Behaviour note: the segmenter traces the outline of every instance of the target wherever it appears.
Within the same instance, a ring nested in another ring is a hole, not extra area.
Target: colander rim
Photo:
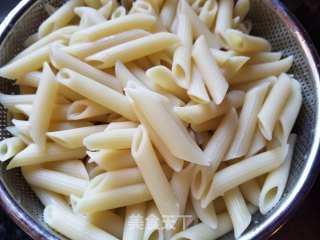
[[[307,163],[302,172],[302,173],[293,189],[288,195],[288,197],[277,210],[270,215],[266,220],[252,231],[246,232],[240,239],[250,239],[257,238],[261,239],[272,235],[284,225],[303,202],[310,191],[320,170],[320,161],[317,160],[318,147],[320,142],[320,113],[319,109],[320,103],[320,87],[319,83],[320,59],[317,51],[306,31],[292,13],[278,0],[263,0],[264,3],[289,27],[296,38],[306,57],[315,89],[315,119],[314,140],[312,144],[308,158],[306,159]],[[48,230],[41,226],[22,209],[7,189],[1,178],[0,181],[0,204],[9,217],[22,229],[30,236],[35,239],[40,239],[59,240]],[[7,16],[0,26],[0,46],[3,41],[14,25],[23,14],[35,3],[42,0],[22,0]]]

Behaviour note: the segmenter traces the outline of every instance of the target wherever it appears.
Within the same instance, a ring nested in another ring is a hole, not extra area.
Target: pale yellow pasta
[[[217,0],[209,0],[207,1],[206,1],[202,8],[200,12],[199,17],[206,25],[209,28],[207,29],[211,29],[212,26],[216,17],[216,15],[218,11],[218,7]]]
[[[31,35],[25,40],[23,45],[25,46],[23,47],[27,47],[26,48],[32,45],[38,41],[39,41],[38,33],[35,33]]]
[[[103,16],[104,16],[105,19],[109,19],[112,13],[113,9],[112,9],[115,4],[113,4],[113,1],[108,1],[107,3],[100,8],[99,7],[98,12]]]
[[[67,111],[66,114],[68,120],[77,120],[86,119],[107,114],[111,112],[110,110],[90,100],[86,99],[82,100],[79,100],[74,102],[70,105],[69,106]]]
[[[131,205],[126,207],[126,212],[124,228],[122,240],[139,240],[143,239],[144,230],[145,226],[144,221],[146,213],[146,205],[145,203],[141,203],[139,204]],[[135,220],[136,215],[140,217],[140,221],[135,221]]]
[[[223,116],[220,116],[207,121],[200,124],[191,124],[191,128],[197,133],[200,133],[208,131],[212,131],[216,130],[219,125],[221,122],[223,118]]]
[[[36,166],[25,166],[21,168],[24,177],[28,183],[34,186],[42,188],[58,193],[68,196],[71,194],[74,194],[78,196],[81,196],[88,183],[88,181],[80,178],[74,177],[64,173],[59,172],[46,169]]]
[[[86,169],[82,161],[80,160],[65,160],[67,161],[62,161],[45,163],[41,165],[43,168],[67,174],[68,175],[86,180],[89,180],[89,177]]]
[[[122,6],[118,6],[120,7],[117,7],[114,11],[111,16],[111,19],[115,19],[123,17],[126,15],[126,9]]]
[[[180,6],[180,10],[179,8],[180,13],[185,14],[189,19],[192,27],[193,33],[193,38],[196,39],[203,35],[206,41],[210,48],[215,48],[219,49],[220,45],[218,41],[215,36],[211,33],[207,27],[200,19],[188,4],[187,1],[181,1]]]
[[[250,1],[248,0],[238,0],[235,4],[233,11],[233,15],[234,17],[239,16],[240,20],[243,21],[246,17],[249,11],[250,7]]]
[[[251,220],[251,215],[246,204],[244,199],[238,187],[236,187],[224,193],[224,200],[234,228],[234,234],[235,238],[238,238],[248,226],[250,224]]]
[[[177,198],[180,207],[179,211],[179,215],[183,215],[185,212],[190,187],[191,183],[191,178],[195,165],[191,163],[186,167],[179,172],[174,172],[170,181],[170,184]],[[176,221],[174,226],[173,225],[172,216],[167,216],[163,218],[166,231],[165,233],[166,238],[170,237],[176,233],[177,232],[182,230],[183,228],[183,219],[179,218]],[[173,226],[171,228],[170,230],[170,226]]]
[[[169,29],[174,18],[175,17],[178,4],[178,1],[174,0],[166,0],[164,3],[163,7],[161,8],[160,17],[162,24],[168,29]]]
[[[87,147],[87,148],[91,150],[112,149],[122,149],[131,148],[132,140],[133,142],[133,137],[136,131],[136,128],[130,128],[126,129],[120,129],[114,130],[95,133],[88,136],[83,139],[83,145]]]
[[[58,92],[59,84],[56,80],[56,77],[52,71],[48,63],[46,61],[43,65],[43,71],[41,80],[38,87],[35,99],[32,105],[32,108],[29,120],[30,124],[29,132],[32,139],[37,144],[40,149],[44,150],[46,145],[46,131],[48,130],[51,119],[53,112],[53,108]]]
[[[205,192],[201,200],[201,205],[205,207],[213,200],[222,195],[229,190],[251,179],[261,175],[270,171],[276,168],[281,165],[285,158],[287,154],[288,150],[288,144],[284,145],[284,146],[262,153],[241,161],[223,169],[219,171],[214,175],[213,180],[209,188]],[[242,171],[243,168],[246,171]]]
[[[266,139],[270,141],[274,132],[274,128],[284,107],[287,100],[291,93],[291,83],[292,81],[287,74],[284,73],[280,75],[278,80],[272,88],[265,101],[258,115],[258,119],[259,129]]]
[[[174,220],[176,221],[179,215],[180,205],[174,192],[161,168],[160,164],[156,155],[153,149],[150,139],[146,130],[141,124],[135,133],[132,143],[132,147],[131,149],[132,155],[137,165],[140,170],[142,175],[156,205],[159,210],[161,215],[168,215],[173,216]]]
[[[143,237],[142,239],[144,240],[155,239],[164,240],[164,228],[161,221],[161,216],[157,207],[153,201],[152,201],[148,203],[147,208],[145,219],[145,225]]]
[[[91,158],[96,163],[107,171],[114,171],[127,168],[136,167],[135,161],[134,160],[131,154],[131,150],[129,149],[121,149],[119,150],[102,150],[98,152],[90,152],[88,151],[87,153]]]
[[[297,81],[293,79],[291,81],[291,93],[285,104],[284,108],[281,113],[278,121],[276,125],[275,134],[275,135],[282,143],[286,142],[293,127],[295,121],[298,115],[302,102],[301,84]]]
[[[83,5],[83,0],[70,0],[61,7],[56,11],[40,25],[38,32],[38,35],[40,39],[61,28],[65,26],[75,17],[74,8]]]
[[[12,126],[8,126],[10,127],[6,127],[6,130],[11,134],[16,137],[18,137],[21,141],[27,145],[31,144],[33,143],[31,138],[29,137],[31,136],[26,135],[17,128],[18,127]]]
[[[293,155],[296,138],[296,134],[291,134],[288,139],[289,149],[288,153],[283,163],[279,167],[268,173],[262,188],[261,193],[259,199],[259,207],[261,214],[265,214],[275,206],[279,201],[285,189],[286,184],[289,174],[291,163]]]
[[[116,240],[117,238],[113,236],[93,225],[83,218],[59,207],[52,205],[48,205],[44,211],[44,221],[51,227],[57,231],[72,239],[87,240],[87,239],[98,240],[104,239],[109,240]]]
[[[210,158],[210,167],[197,166],[193,172],[192,179],[191,187],[191,191],[193,195],[196,199],[200,199],[203,193],[210,182],[214,174],[221,162],[224,158],[234,138],[237,128],[239,124],[238,117],[235,109],[231,109],[227,115],[225,116],[217,129],[205,148],[204,151]]]
[[[133,62],[143,69],[146,70],[154,66],[152,64],[150,61],[147,57],[143,57],[143,58],[138,59]]]
[[[160,65],[161,66],[156,66],[147,70],[146,72],[146,76],[148,77],[160,86],[173,94],[182,100],[186,102],[189,99],[185,89],[182,88],[176,83],[172,73],[169,69],[165,67]]]
[[[86,196],[82,198],[76,207],[76,211],[80,213],[92,213],[110,209],[117,208],[130,205],[144,202],[148,201],[152,199],[152,197],[145,183],[141,183],[137,184],[114,189],[102,193],[98,193],[93,195]]]
[[[230,91],[226,96],[223,102],[219,105],[215,104],[212,100],[209,104],[198,104],[189,106],[181,107],[174,107],[174,111],[180,119],[189,123],[194,124],[200,124],[225,114],[233,107],[236,108],[240,108],[244,101],[245,93],[241,91]]]
[[[172,57],[170,56],[172,55],[171,52],[162,51],[162,52],[155,53],[150,55],[147,57],[154,66],[161,65],[162,65],[170,69],[171,69],[173,61]]]
[[[202,208],[201,205],[201,200],[198,200],[193,197],[191,193],[190,196],[192,203],[194,209],[197,215],[200,220],[211,228],[213,229],[217,229],[219,224],[218,221],[217,217],[213,203],[209,204],[206,208]]]
[[[17,137],[12,137],[2,140],[0,143],[0,161],[5,161],[13,157],[18,153],[23,150],[26,146],[26,144],[21,140]]]
[[[227,92],[229,84],[228,83],[221,72],[215,60],[211,54],[208,46],[204,37],[200,36],[194,44],[192,51],[192,56],[197,66],[198,67],[210,94],[216,104],[220,104],[223,100]],[[211,76],[215,76],[214,78]]]
[[[268,83],[270,83],[270,86],[273,86],[278,79],[278,78],[274,76],[269,76],[271,77],[267,77],[260,80],[244,83],[234,84],[230,85],[230,90],[238,90],[246,92],[255,87],[261,84]]]
[[[115,65],[115,71],[117,79],[119,80],[123,88],[127,87],[127,85],[130,81],[142,87],[145,87],[145,85],[129,70],[124,64],[119,61],[117,61]]]
[[[123,32],[103,38],[100,39],[94,42],[81,43],[65,47],[63,50],[72,55],[81,59],[83,59],[86,57],[95,53],[122,43],[126,42],[145,36],[149,35],[149,33],[143,30],[135,29]]]
[[[51,33],[43,38],[40,39],[33,44],[17,55],[14,59],[14,61],[30,54],[36,50],[44,47],[50,44],[59,40],[61,40],[65,43],[67,43],[70,39],[73,33],[79,30],[80,29],[76,26],[68,26],[60,29]]]
[[[234,139],[230,148],[226,156],[225,160],[235,159],[236,158],[243,157],[248,151],[254,135],[258,121],[257,116],[261,109],[263,105],[264,100],[267,93],[269,84],[264,84],[254,88],[247,93],[242,108],[239,118],[239,126]]]
[[[191,77],[191,55],[193,39],[192,36],[192,28],[189,20],[185,14],[179,14],[178,17],[177,36],[181,39],[182,43],[179,47],[175,50],[173,58],[172,72],[175,78],[174,78],[178,85],[183,88],[188,89],[190,85]]]
[[[224,47],[228,49],[228,43],[225,38],[225,34],[228,29],[232,28],[233,11],[234,1],[235,0],[218,0],[218,11],[216,19],[216,23],[214,31],[216,36],[220,42],[220,44]]]
[[[217,49],[211,48],[210,51],[219,66],[223,66],[224,63],[231,57],[235,56],[236,54],[236,52],[230,50],[228,51],[224,51]]]
[[[50,63],[49,45],[47,45],[37,49],[31,53],[20,58],[12,62],[10,62],[6,65],[0,68],[0,76],[11,80],[14,80],[19,78],[25,74],[29,72],[38,70],[42,68],[44,62],[48,62]]]
[[[43,151],[35,144],[31,144],[24,149],[20,152],[12,159],[6,169],[10,169],[18,167],[23,166],[40,163],[65,160],[72,159],[82,159],[86,155],[85,148],[81,147],[82,148],[68,149],[60,146],[54,143],[47,143],[45,151]]]
[[[269,42],[263,38],[249,35],[242,32],[238,30],[231,29],[227,29],[224,36],[226,41],[227,41],[230,49],[239,52],[262,52],[269,51],[271,50],[271,46]]]
[[[84,0],[85,4],[90,7],[96,9],[100,8],[101,6],[101,2],[98,0]]]
[[[120,121],[118,122],[112,122],[106,127],[105,131],[108,131],[120,129],[136,128],[140,125],[139,124],[138,122],[128,121]]]
[[[34,101],[36,97],[36,95],[34,94],[16,95],[11,95],[0,93],[0,101],[2,105],[3,106],[12,112],[19,112],[19,110],[15,108],[15,105],[27,103],[25,104],[32,104]]]
[[[194,62],[192,62],[191,67],[191,82],[187,92],[190,97],[194,102],[202,104],[206,104],[210,103],[210,99],[207,92],[204,82],[204,81],[200,73],[198,68]]]
[[[121,18],[114,19],[98,25],[79,31],[72,36],[71,41],[71,45],[82,42],[88,42],[95,41],[101,38],[116,34],[122,32],[134,29],[147,29],[152,26],[155,22],[155,17],[145,14],[134,14],[132,15],[128,15]]]
[[[107,232],[120,239],[122,238],[122,236],[124,228],[124,219],[118,215],[112,212],[107,210],[108,211],[103,211],[95,213],[89,214],[88,213],[87,218],[88,222],[97,227]]]
[[[83,139],[88,136],[95,133],[101,132],[108,126],[106,125],[99,125],[95,126],[92,126],[81,128],[72,129],[60,131],[51,132],[47,132],[46,135],[51,139],[58,144],[67,148],[75,148],[82,147],[83,145]]]
[[[231,84],[248,82],[257,80],[268,77],[274,75],[274,76],[278,76],[282,73],[288,71],[292,65],[293,59],[293,55],[278,61],[271,62],[245,66],[238,71],[231,79],[228,79],[228,82]]]
[[[216,239],[222,236],[232,230],[233,226],[230,218],[228,214],[229,213],[223,213],[218,215],[218,221],[219,225],[217,229],[213,229],[206,224],[204,223],[199,223],[180,232],[172,237],[171,240],[177,240],[184,239],[191,240],[195,239],[208,240]]]
[[[246,56],[250,57],[249,61],[247,63],[248,65],[255,64],[265,63],[277,61],[281,60],[282,52],[257,52],[255,53],[246,53]]]
[[[153,129],[159,136],[162,141],[174,156],[184,160],[197,163],[203,165],[208,165],[208,160],[207,158],[199,147],[191,138],[181,121],[175,116],[167,99],[159,94],[137,87],[136,89],[128,88],[126,90],[126,94],[130,97],[140,110],[144,112],[144,116],[149,124],[152,124]],[[148,98],[148,102],[144,100]]]
[[[249,59],[249,57],[245,56],[230,56],[232,57],[228,58],[222,66],[222,70],[224,75],[226,79],[228,79],[234,75],[244,66]]]
[[[256,179],[252,179],[240,185],[239,187],[244,198],[253,205],[255,206],[259,206],[259,198],[261,191],[261,189]]]
[[[253,135],[251,143],[245,156],[245,158],[252,156],[256,154],[266,146],[267,141],[263,135],[262,134],[258,126],[257,126],[255,130],[254,135]]]
[[[66,200],[64,196],[48,190],[34,186],[30,186],[32,190],[41,202],[45,207],[52,204],[53,205],[55,205],[59,207],[70,211],[71,209]]]
[[[123,43],[108,49],[102,51],[87,57],[85,59],[98,68],[106,69],[115,65],[116,61],[120,60],[123,63],[138,59],[153,53],[161,51],[170,47],[178,45],[180,42],[179,38],[173,34],[162,32],[153,34]]]
[[[42,76],[42,72],[38,71],[32,71],[34,72],[29,72],[19,78],[16,82],[16,83],[20,85],[33,87],[38,88],[38,86]],[[64,86],[60,85],[58,90],[59,94],[73,101],[75,101],[83,98],[82,96],[76,93],[68,88]]]
[[[75,13],[81,18],[85,17],[93,24],[91,25],[95,25],[106,22],[106,19],[101,15],[100,14],[97,10],[90,7],[76,7],[74,10]]]
[[[72,56],[64,52],[61,48],[56,45],[50,49],[50,56],[52,60],[53,65],[60,70],[64,68],[67,68],[94,80],[101,84],[102,84],[116,91],[121,92],[122,92],[120,85],[120,84],[115,77],[99,70]]]
[[[69,87],[76,92],[101,105],[109,109],[126,117],[131,120],[136,120],[136,117],[132,111],[126,98],[121,94],[87,77],[69,69],[62,69],[57,76],[58,81],[62,84]]]
[[[184,163],[182,159],[180,159],[173,155],[163,141],[159,137],[151,124],[149,123],[144,115],[138,107],[134,102],[131,102],[131,106],[132,106],[139,119],[139,120],[144,126],[146,128],[150,138],[152,142],[160,153],[168,165],[177,172],[180,172],[182,168]]]

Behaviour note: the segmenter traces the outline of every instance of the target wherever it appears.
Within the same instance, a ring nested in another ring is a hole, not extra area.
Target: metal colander
[[[273,51],[282,51],[284,57],[294,54],[294,64],[290,71],[302,85],[303,95],[303,103],[294,131],[298,136],[294,152],[294,156],[286,189],[284,194],[277,206],[264,216],[259,213],[255,214],[251,224],[240,239],[263,238],[269,235],[283,224],[300,204],[309,191],[318,172],[320,162],[315,160],[319,141],[319,77],[318,73],[319,61],[314,47],[299,24],[292,18],[277,0],[252,0],[250,13],[248,17],[253,23],[253,34],[264,37],[270,41]],[[7,213],[32,237],[38,239],[64,239],[64,237],[50,229],[43,221],[43,207],[24,180],[19,169],[7,171],[5,169],[7,164],[0,164],[0,200]],[[18,6],[12,11],[0,27],[0,66],[5,64],[24,48],[23,44],[27,37],[36,32],[40,24],[47,16],[44,6],[47,2],[57,7],[66,1],[62,0],[22,0]],[[5,129],[7,125],[7,111],[0,105],[0,139],[6,138],[11,136]],[[10,81],[1,78],[0,85],[1,92],[12,94],[18,93],[18,88]],[[234,239],[233,233],[229,233],[221,239]]]

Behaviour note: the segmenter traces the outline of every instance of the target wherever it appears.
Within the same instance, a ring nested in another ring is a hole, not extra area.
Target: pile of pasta
[[[235,238],[239,237],[250,224],[252,216],[258,209],[264,215],[278,203],[284,191],[289,172],[296,135],[290,134],[302,103],[301,86],[291,75],[286,74],[293,62],[293,56],[282,57],[282,52],[271,52],[270,42],[260,37],[249,35],[252,24],[246,18],[250,5],[249,0],[179,0],[151,0],[123,1],[121,6],[114,0],[70,0],[57,9],[49,4],[45,7],[50,16],[41,24],[37,32],[25,41],[27,48],[6,65],[0,68],[0,77],[16,81],[20,88],[20,95],[0,94],[0,102],[9,110],[12,124],[6,128],[13,136],[0,143],[0,161],[11,159],[6,169],[21,168],[23,176],[45,207],[43,220],[55,230],[72,239],[198,239],[215,239],[233,230]]]

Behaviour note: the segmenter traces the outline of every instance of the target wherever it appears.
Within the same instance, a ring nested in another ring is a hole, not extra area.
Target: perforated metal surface
[[[280,19],[270,7],[276,1],[268,1],[268,5],[263,1],[257,0],[253,0],[249,18],[253,23],[253,34],[264,37],[271,42],[273,51],[282,51],[284,57],[290,55],[294,55],[294,64],[290,71],[302,85],[303,93],[303,105],[294,130],[298,135],[297,143],[295,148],[294,157],[287,186],[284,195],[278,205],[267,214],[263,216],[259,213],[254,216],[250,226],[243,236],[244,239],[252,237],[263,232],[274,223],[268,222],[268,219],[279,219],[285,208],[293,201],[289,199],[295,197],[294,193],[301,182],[302,176],[313,163],[313,159],[309,157],[312,146],[315,140],[315,132],[318,112],[317,105],[317,97],[315,85],[315,80],[312,76],[310,67],[300,41],[296,38],[297,34]],[[36,1],[21,17],[15,24],[0,46],[0,67],[7,62],[23,49],[23,42],[27,37],[36,32],[39,25],[47,16],[44,10],[44,4],[49,3],[59,7],[64,1],[60,0],[47,0],[43,1]],[[43,207],[23,179],[19,170],[15,170],[5,171],[6,164],[0,164],[0,177],[5,187],[21,208],[37,223],[42,227],[47,228],[43,221],[42,215]],[[1,139],[11,136],[5,129],[7,125],[6,119],[6,110],[0,105],[0,137]],[[0,88],[1,92],[12,94],[17,93],[17,89],[11,81],[1,79],[0,84]],[[37,230],[38,234],[44,234],[48,239],[54,236],[47,233]],[[229,233],[222,239],[233,239],[233,233]],[[57,237],[63,238],[50,230],[48,230]],[[277,14],[284,14],[281,9]]]

